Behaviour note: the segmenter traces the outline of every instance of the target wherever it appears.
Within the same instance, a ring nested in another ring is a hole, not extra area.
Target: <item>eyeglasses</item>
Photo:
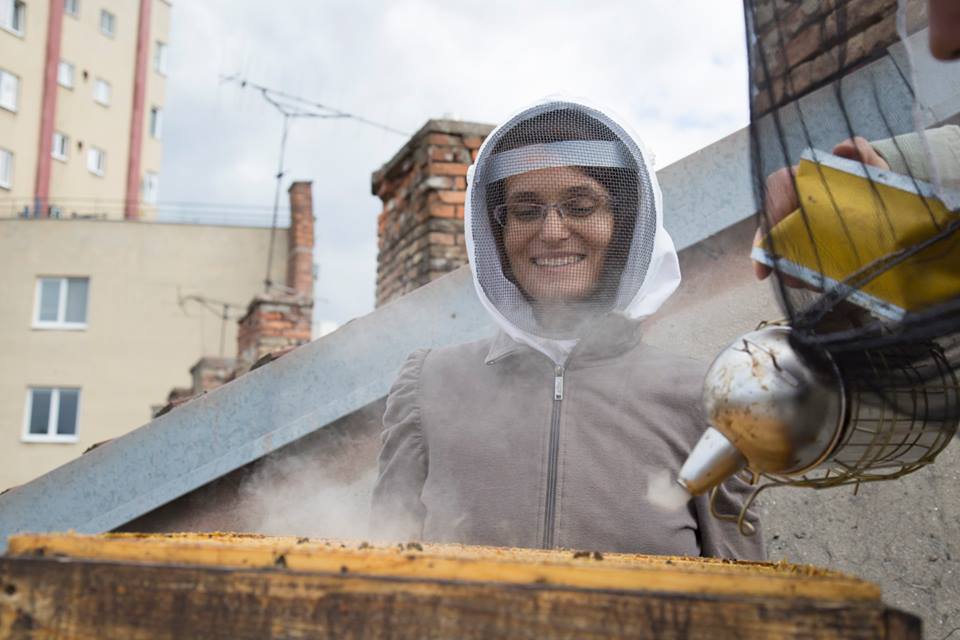
[[[545,204],[533,202],[522,202],[502,204],[494,208],[494,217],[499,224],[504,227],[510,222],[526,225],[540,224],[551,208],[556,208],[561,218],[568,221],[575,221],[584,220],[592,216],[595,212],[612,206],[613,200],[609,197],[596,194],[585,194],[572,197],[562,202],[551,204]]]

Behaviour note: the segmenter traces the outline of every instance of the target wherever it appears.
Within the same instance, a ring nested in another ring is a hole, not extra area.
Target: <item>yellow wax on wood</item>
[[[786,563],[735,562],[715,559],[576,552],[571,550],[548,551],[451,545],[410,544],[378,546],[356,541],[311,540],[304,538],[276,538],[252,535],[194,533],[190,534],[110,534],[94,536],[71,534],[24,534],[11,537],[7,557],[55,557],[159,565],[184,565],[242,569],[283,569],[296,572],[327,573],[443,581],[559,586],[587,589],[725,596],[779,598],[805,598],[843,602],[879,602],[880,590],[871,583],[828,570]]]

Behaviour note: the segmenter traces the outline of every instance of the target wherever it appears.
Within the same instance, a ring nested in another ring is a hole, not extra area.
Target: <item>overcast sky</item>
[[[746,61],[740,0],[567,1],[331,0],[206,0],[174,2],[160,194],[161,211],[165,202],[210,202],[254,206],[266,218],[273,201],[282,119],[257,93],[220,82],[220,76],[233,74],[387,124],[412,134],[429,118],[446,117],[496,124],[532,101],[557,93],[589,98],[621,115],[640,133],[662,167],[747,124]],[[316,215],[317,320],[340,323],[373,309],[376,261],[376,219],[382,203],[370,193],[370,174],[391,157],[408,138],[348,120],[296,120],[288,141],[286,188],[290,180],[312,180]],[[235,219],[249,221],[250,210]]]

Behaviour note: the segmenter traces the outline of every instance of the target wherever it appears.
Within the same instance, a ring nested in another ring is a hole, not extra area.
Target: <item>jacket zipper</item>
[[[555,514],[556,510],[559,448],[560,433],[559,435],[561,407],[564,391],[564,367],[557,364],[555,368],[554,387],[554,395],[552,408],[550,434],[549,438],[547,491],[542,545],[543,549],[552,549],[554,545]]]

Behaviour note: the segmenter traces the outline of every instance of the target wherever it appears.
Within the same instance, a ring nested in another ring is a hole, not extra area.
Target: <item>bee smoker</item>
[[[679,472],[678,482],[693,495],[713,489],[736,472],[746,469],[757,487],[737,518],[742,533],[749,535],[754,529],[743,517],[758,493],[769,486],[804,486],[820,488],[900,477],[932,462],[956,432],[960,415],[960,387],[941,350],[932,343],[904,354],[892,350],[857,353],[855,368],[822,350],[791,339],[790,327],[770,325],[744,335],[720,353],[709,369],[704,382],[703,401],[710,424]]]

